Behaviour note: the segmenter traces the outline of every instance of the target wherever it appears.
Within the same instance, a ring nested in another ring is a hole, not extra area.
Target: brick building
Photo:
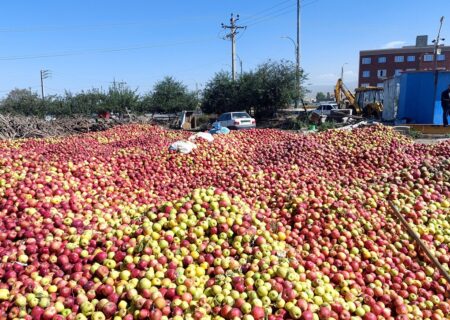
[[[428,36],[417,36],[415,46],[407,46],[400,48],[372,50],[366,50],[360,51],[359,68],[359,77],[358,86],[381,86],[384,79],[394,76],[402,72],[409,71],[434,70],[434,45],[428,45]],[[440,46],[441,52],[437,56],[437,66],[439,70],[450,70],[450,46]]]

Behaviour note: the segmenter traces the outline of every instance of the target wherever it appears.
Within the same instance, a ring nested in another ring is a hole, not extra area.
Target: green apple
[[[94,320],[106,320],[106,318],[104,314],[103,313],[103,312],[98,311],[93,313],[91,319]]]
[[[10,293],[8,289],[2,288],[0,290],[0,300],[9,300],[10,296]]]
[[[302,315],[302,311],[301,310],[298,306],[295,306],[290,309],[289,313],[293,319],[300,319],[301,315]]]
[[[241,307],[241,310],[243,314],[247,314],[251,313],[252,307],[252,305],[250,303],[246,302],[244,302]]]

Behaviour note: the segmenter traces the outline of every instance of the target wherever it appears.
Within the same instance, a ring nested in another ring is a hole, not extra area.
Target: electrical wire
[[[37,32],[46,32],[61,31],[85,29],[94,29],[101,28],[116,27],[120,27],[134,25],[141,25],[145,23],[133,22],[129,23],[124,23],[104,24],[84,25],[62,26],[45,26],[25,27],[16,29],[14,28],[0,28],[0,33],[16,33]]]
[[[121,52],[138,50],[147,49],[168,47],[194,43],[208,42],[216,39],[215,37],[213,38],[209,38],[194,40],[190,40],[164,44],[144,45],[121,48],[98,49],[94,50],[74,51],[61,52],[57,53],[48,53],[32,55],[20,56],[12,56],[0,57],[0,61],[4,61],[23,60],[44,58],[73,56],[91,54],[98,54],[116,52]]]
[[[170,25],[189,22],[190,21],[203,21],[206,19],[211,19],[216,17],[214,16],[198,16],[196,17],[192,17],[185,19],[178,19],[175,21],[172,19],[161,19],[158,21],[146,21],[128,22],[116,23],[94,24],[81,25],[63,26],[34,26],[18,28],[0,27],[0,33],[16,33],[39,32],[52,32],[76,30],[88,29],[90,31],[94,29],[113,28],[131,26],[136,26],[155,25],[157,22],[159,26],[163,23],[169,23]]]
[[[272,20],[276,18],[287,14],[292,13],[291,9],[284,11],[277,14],[263,19],[257,20],[254,22],[246,26],[248,27],[256,25],[267,21]],[[313,0],[313,1],[306,3],[300,6],[302,8],[306,7],[315,3],[319,1],[320,0]]]
[[[243,18],[241,21],[242,22],[247,22],[247,20],[251,20],[255,18],[256,17],[260,16],[262,13],[266,13],[266,12],[271,10],[272,9],[280,6],[286,3],[291,2],[293,1],[291,0],[284,0],[286,1],[282,1],[277,4],[274,5],[270,7],[257,12],[257,13],[251,15]]]
[[[286,6],[284,6],[268,13],[263,15],[258,16],[255,18],[246,21],[240,23],[248,24],[252,24],[256,21],[270,17],[285,11],[288,10],[292,10],[292,8],[296,7],[296,3],[293,3]]]

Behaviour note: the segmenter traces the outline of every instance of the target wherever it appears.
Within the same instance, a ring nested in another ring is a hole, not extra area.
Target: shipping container
[[[439,71],[436,91],[434,86],[435,80],[435,71],[411,71],[400,74],[399,83],[398,109],[396,113],[396,123],[427,124],[432,124],[441,125],[443,122],[443,111],[441,105],[441,93],[447,88],[450,83],[450,72],[446,71]],[[387,85],[389,80],[384,83]]]

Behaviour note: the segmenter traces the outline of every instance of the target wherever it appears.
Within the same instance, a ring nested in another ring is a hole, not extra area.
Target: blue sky
[[[221,22],[229,23],[230,13],[240,14],[240,24],[249,26],[237,41],[237,52],[246,71],[269,59],[294,59],[294,45],[281,36],[296,36],[295,0],[233,0],[147,1],[89,0],[56,1],[52,0],[28,1],[15,0],[2,3],[0,27],[0,97],[15,87],[39,90],[39,69],[50,69],[53,75],[46,82],[47,94],[63,93],[65,89],[76,92],[94,87],[107,88],[113,80],[124,81],[141,92],[149,92],[155,82],[168,74],[182,81],[192,89],[201,88],[218,70],[230,68],[230,42],[222,40]],[[421,0],[346,0],[342,1],[320,0],[302,0],[301,65],[309,75],[308,83],[315,87],[332,88],[340,72],[341,65],[345,62],[345,78],[349,84],[357,79],[359,50],[380,48],[392,45],[414,44],[416,34],[427,34],[435,38],[440,16],[450,13],[450,0],[425,1]],[[442,27],[442,36],[450,39],[450,14]]]

